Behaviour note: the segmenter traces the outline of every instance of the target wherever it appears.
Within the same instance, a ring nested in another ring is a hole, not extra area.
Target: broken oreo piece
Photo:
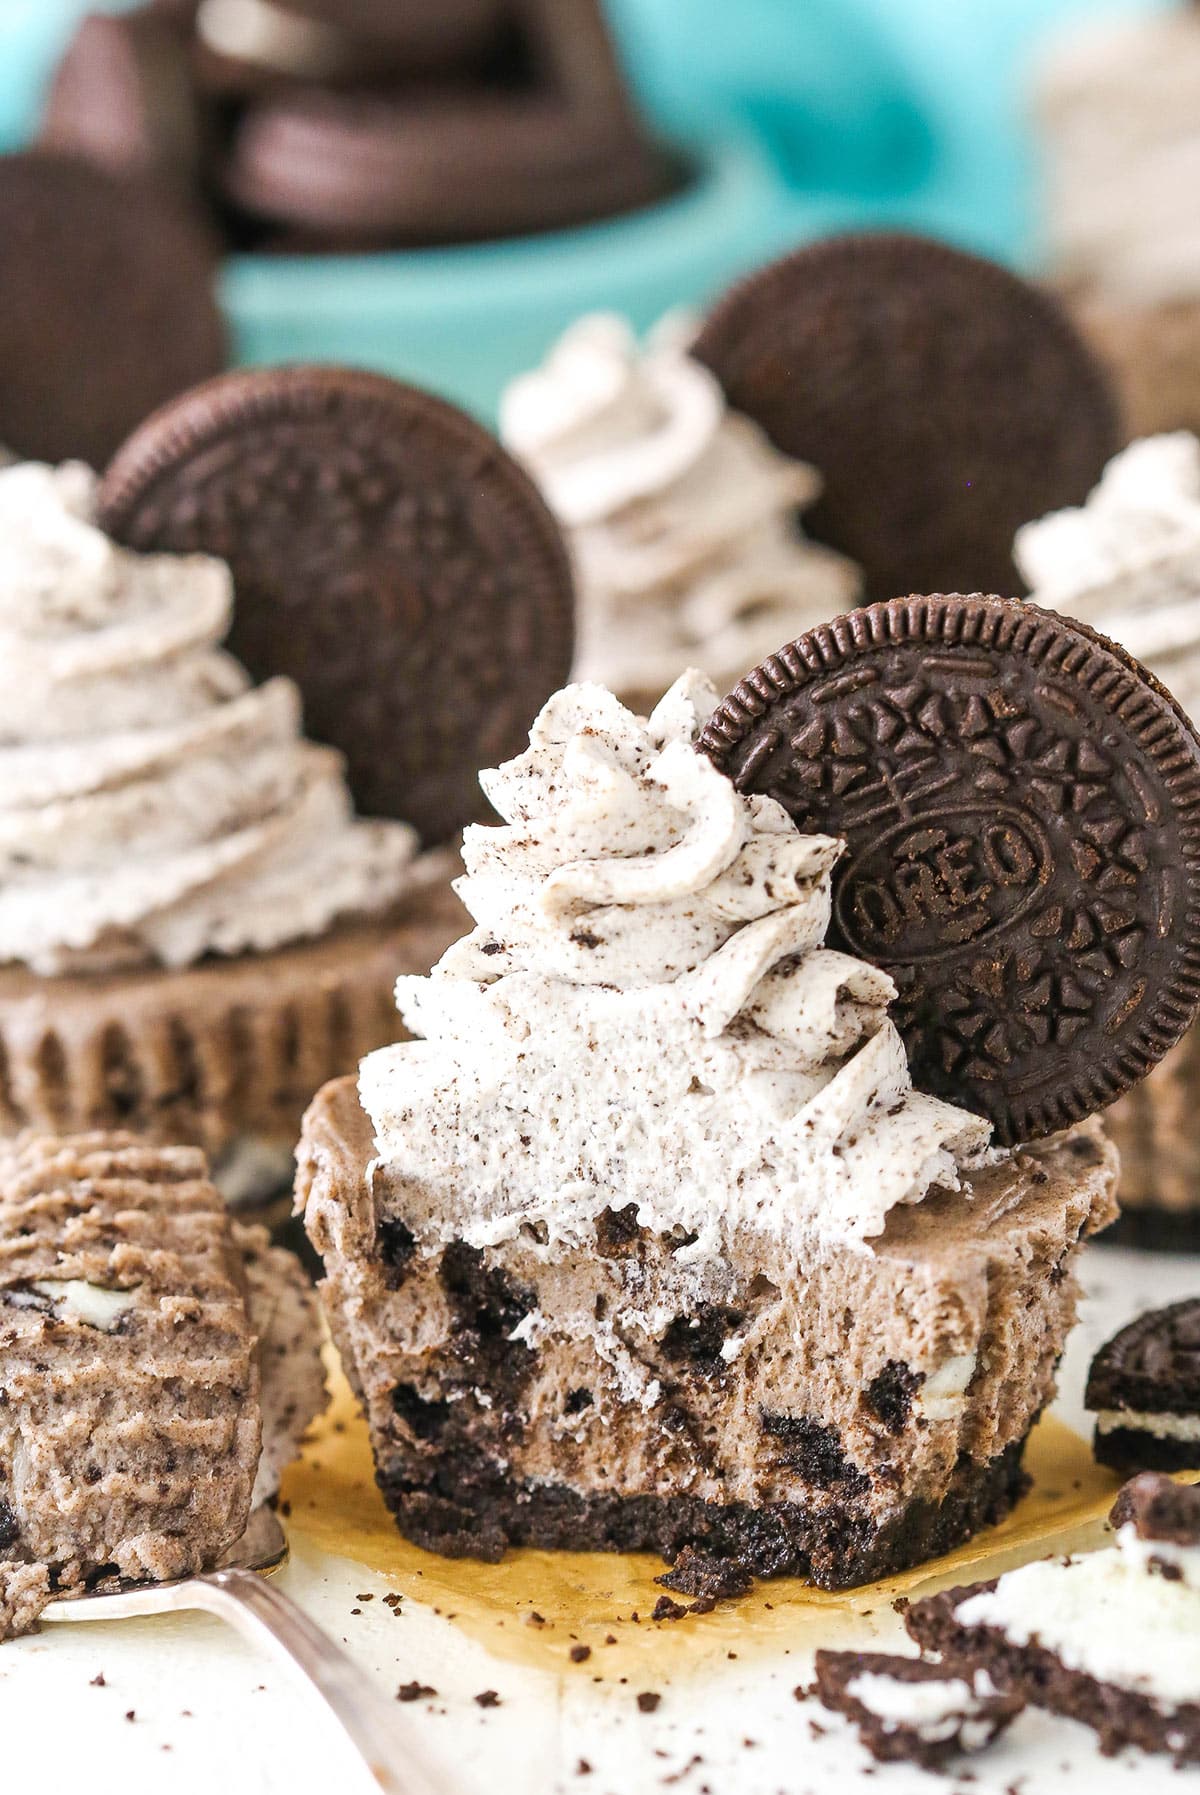
[[[119,451],[97,495],[99,521],[110,535],[141,551],[216,554],[232,567],[237,605],[228,647],[258,679],[287,674],[302,690],[308,733],[341,749],[359,812],[406,819],[430,842],[446,839],[485,808],[476,772],[519,752],[541,704],[568,678],[573,646],[573,582],[563,538],[531,481],[481,426],[442,400],[379,375],[338,367],[293,367],[236,373],[192,391],[148,420]]]
[[[1093,1448],[1097,1462],[1125,1472],[1200,1470],[1200,1297],[1141,1314],[1103,1346],[1092,1360],[1085,1393],[1085,1407],[1097,1416]]]
[[[1082,501],[1121,442],[1115,405],[1101,368],[1056,300],[997,264],[919,236],[882,233],[836,237],[804,247],[739,283],[714,309],[698,336],[694,353],[718,376],[732,406],[755,420],[785,454],[819,468],[825,491],[806,517],[806,530],[862,565],[869,598],[884,599],[912,591],[988,589],[1012,593],[1023,590],[1010,554],[1014,532],[1027,520]]]
[[[1025,1706],[1022,1696],[998,1691],[985,1671],[883,1653],[818,1650],[816,1657],[816,1693],[824,1706],[852,1720],[866,1749],[880,1762],[908,1761],[934,1771],[955,1755],[983,1749],[1008,1727]]]
[[[864,608],[807,633],[749,674],[713,713],[699,744],[740,790],[776,797],[804,831],[841,836],[848,848],[833,874],[833,916],[827,944],[887,969],[899,989],[894,1011],[918,1087],[990,1117],[999,1143],[1014,1144],[1064,1129],[1115,1100],[1149,1071],[1187,1029],[1200,1003],[1200,738],[1163,688],[1123,651],[1083,626],[1015,600],[978,595],[917,597]]]

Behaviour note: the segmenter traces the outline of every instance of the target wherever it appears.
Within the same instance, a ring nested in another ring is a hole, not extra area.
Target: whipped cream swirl
[[[830,919],[830,873],[843,845],[830,837],[801,835],[775,800],[741,794],[693,745],[718,698],[710,683],[694,673],[679,680],[645,722],[597,685],[572,685],[551,699],[534,725],[528,752],[481,779],[505,826],[468,829],[458,892],[478,925],[424,978],[401,978],[396,989],[403,1017],[419,1039],[369,1056],[360,1069],[360,1094],[375,1127],[378,1155],[410,1183],[409,1223],[426,1234],[490,1245],[524,1230],[545,1244],[585,1246],[598,1213],[634,1202],[644,1227],[683,1234],[678,1260],[709,1257],[741,1230],[763,1236],[782,1273],[806,1233],[859,1243],[880,1232],[893,1205],[920,1201],[933,1184],[958,1185],[960,1160],[987,1147],[986,1122],[912,1088],[903,1045],[886,1012],[895,989],[884,972],[822,946]]]
[[[20,463],[0,471],[0,962],[21,962],[44,975],[154,963],[176,968],[206,955],[262,950],[321,933],[340,915],[382,912],[415,877],[416,836],[406,825],[356,821],[337,753],[303,740],[299,691],[283,678],[254,687],[242,666],[218,647],[231,619],[232,587],[225,564],[206,557],[142,556],[117,547],[92,522],[95,478],[85,466]]]
[[[512,382],[501,404],[501,436],[530,469],[570,537],[580,578],[581,607],[577,678],[600,681],[620,694],[660,693],[686,664],[697,665],[725,689],[801,631],[853,606],[860,590],[859,574],[850,562],[803,537],[797,515],[821,490],[815,470],[780,454],[751,420],[728,410],[715,377],[687,353],[685,331],[676,319],[664,321],[642,352],[626,323],[612,315],[586,316],[566,332],[541,368]]]
[[[1017,531],[1013,554],[1036,603],[1082,619],[1122,645],[1155,672],[1193,717],[1200,717],[1200,441],[1188,432],[1179,432],[1138,440],[1112,459],[1084,506],[1056,512]]]
[[[1200,39],[1200,10],[1184,7],[1154,16],[1074,24],[1040,68],[1038,104],[1046,136],[1051,246],[1061,272],[1119,300],[1140,303],[1200,297]]]

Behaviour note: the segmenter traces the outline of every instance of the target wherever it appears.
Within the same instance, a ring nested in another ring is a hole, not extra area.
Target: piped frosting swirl
[[[0,470],[0,962],[21,962],[42,974],[153,963],[179,967],[208,954],[263,950],[323,932],[340,915],[382,912],[414,878],[415,834],[404,825],[356,821],[338,755],[302,738],[299,691],[283,678],[253,687],[243,667],[217,646],[229,624],[233,591],[227,567],[208,557],[141,556],[116,546],[94,525],[94,476],[84,466],[27,463]]]
[[[854,565],[803,536],[797,514],[820,494],[816,470],[779,454],[752,421],[728,409],[715,377],[687,353],[687,331],[678,320],[666,319],[642,349],[622,319],[601,313],[583,318],[565,333],[541,368],[513,381],[502,401],[501,433],[508,447],[528,465],[571,540],[580,575],[581,609],[577,678],[602,682],[618,693],[659,693],[689,661],[725,688],[780,644],[855,603],[860,582]]]
[[[704,1254],[741,1229],[764,1235],[785,1255],[806,1232],[859,1243],[880,1232],[893,1205],[919,1201],[934,1184],[957,1186],[960,1162],[986,1148],[989,1127],[981,1119],[913,1090],[902,1043],[886,1012],[895,990],[884,972],[824,947],[839,841],[801,834],[773,799],[742,795],[694,746],[718,694],[700,675],[686,675],[644,721],[600,687],[576,684],[555,695],[535,722],[528,752],[482,778],[504,825],[467,830],[459,893],[478,926],[448,951],[429,978],[401,978],[397,1001],[417,1040],[369,1056],[360,1070],[360,1095],[374,1123],[378,1155],[412,1184],[413,1225],[485,1246],[532,1227],[546,1243],[583,1243],[599,1212],[636,1202],[643,1227],[692,1237],[682,1251]]]
[[[1037,603],[1082,619],[1117,641],[1154,671],[1193,716],[1200,716],[1200,440],[1186,431],[1137,440],[1111,460],[1085,505],[1053,513],[1018,530],[1013,555]]]

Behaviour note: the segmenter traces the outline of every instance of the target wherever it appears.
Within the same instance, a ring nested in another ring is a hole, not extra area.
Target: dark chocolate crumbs
[[[654,1713],[661,1704],[661,1694],[653,1691],[645,1691],[638,1694],[636,1699],[639,1711],[646,1714]]]

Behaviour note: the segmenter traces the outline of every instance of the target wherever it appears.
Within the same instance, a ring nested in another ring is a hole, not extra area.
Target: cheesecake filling
[[[105,971],[150,964],[179,968],[208,955],[261,951],[322,934],[338,917],[383,913],[417,878],[416,837],[403,823],[359,821],[354,815],[340,756],[303,738],[299,691],[285,678],[254,686],[240,664],[219,647],[231,618],[232,582],[225,564],[205,556],[138,555],[111,542],[93,522],[95,478],[83,465],[20,463],[0,470],[0,962],[20,962],[39,974]]]
[[[827,837],[801,835],[775,800],[741,794],[694,747],[717,696],[709,682],[692,674],[677,682],[647,722],[598,686],[571,686],[550,700],[533,727],[529,751],[481,779],[504,825],[468,829],[458,893],[477,924],[425,978],[401,978],[397,1001],[415,1040],[371,1054],[360,1069],[360,1098],[373,1123],[379,1161],[413,1188],[409,1225],[426,1245],[458,1238],[479,1249],[521,1237],[549,1256],[589,1245],[601,1214],[634,1205],[641,1228],[678,1239],[677,1266],[697,1265],[750,1239],[763,1275],[790,1281],[798,1250],[832,1242],[863,1253],[897,1206],[917,1204],[935,1187],[952,1191],[988,1148],[987,1122],[912,1088],[902,1042],[886,1011],[895,989],[885,973],[823,946],[830,915],[830,875],[842,845]],[[965,1365],[951,1372],[945,1396],[961,1391]]]
[[[542,367],[513,381],[502,401],[501,433],[507,447],[529,467],[571,541],[582,586],[576,677],[600,682],[621,694],[661,692],[689,662],[726,689],[782,643],[856,604],[861,582],[854,564],[803,536],[798,514],[818,497],[822,483],[815,469],[780,454],[752,421],[728,408],[716,378],[688,353],[688,330],[682,319],[667,318],[642,347],[620,317],[598,314],[580,319],[555,345]]]

